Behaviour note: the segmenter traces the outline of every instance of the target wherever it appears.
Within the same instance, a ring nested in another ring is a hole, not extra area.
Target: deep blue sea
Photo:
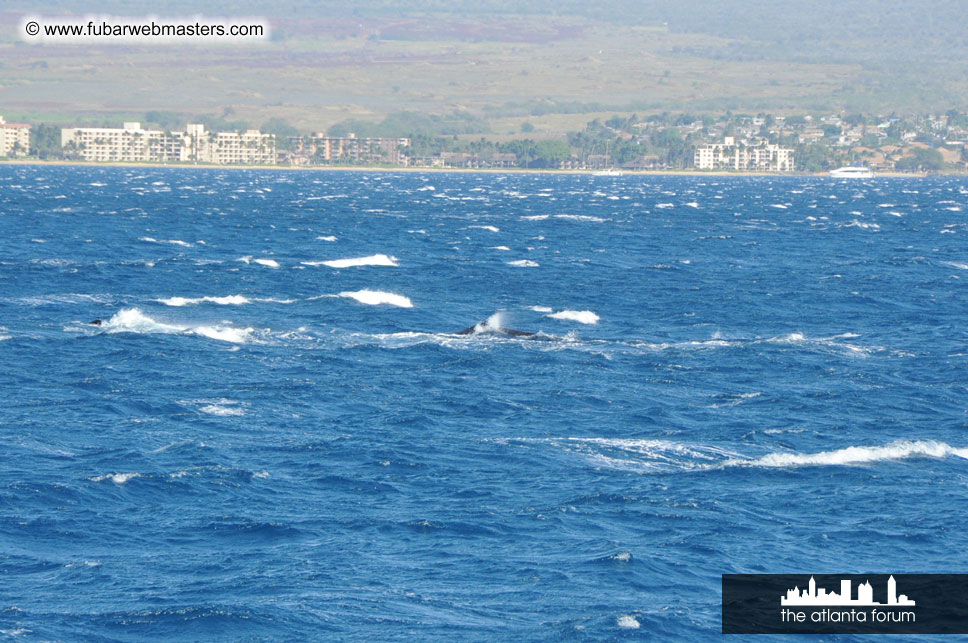
[[[951,178],[840,180],[821,178],[666,177],[1,166],[0,176],[0,635],[25,640],[698,640],[719,638],[722,573],[900,573],[965,571],[968,546],[968,180]],[[509,336],[497,327],[536,332],[534,337]],[[453,333],[489,319],[466,336]]]

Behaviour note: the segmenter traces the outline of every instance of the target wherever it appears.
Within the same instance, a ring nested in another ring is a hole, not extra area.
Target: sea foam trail
[[[245,343],[250,340],[254,329],[250,328],[240,328],[219,325],[213,326],[200,325],[194,326],[171,324],[160,322],[144,314],[140,309],[135,308],[123,309],[102,325],[102,329],[107,333],[170,334],[193,334],[221,341],[233,343]]]
[[[324,265],[333,268],[342,268],[364,266],[398,266],[396,257],[385,255],[387,254],[376,254],[371,256],[363,257],[321,261],[312,261],[302,262],[303,265],[313,266]]]
[[[150,237],[140,237],[139,240],[151,243],[163,243],[181,246],[184,247],[193,247],[193,244],[180,240],[176,239],[166,240],[160,240]]]
[[[213,296],[208,296],[197,298],[174,297],[159,299],[157,301],[166,305],[176,307],[181,307],[195,304],[208,303],[213,303],[221,305],[241,305],[250,303],[249,299],[241,295],[230,295],[221,297]]]
[[[920,456],[938,458],[945,458],[951,456],[968,459],[968,448],[954,447],[943,442],[918,440],[916,441],[898,441],[882,446],[853,446],[842,449],[811,454],[789,453],[773,453],[750,460],[728,460],[723,466],[744,466],[774,468],[810,466],[828,466],[860,464],[903,459]]]
[[[391,305],[406,308],[412,308],[413,305],[410,299],[404,296],[387,292],[364,289],[364,290],[350,292],[348,291],[339,293],[338,297],[351,298],[361,303],[369,305]]]
[[[538,267],[541,265],[539,263],[534,261],[525,259],[510,261],[506,263],[511,266],[520,267]]]
[[[250,255],[241,257],[237,260],[247,264],[254,263],[268,267],[275,268],[279,268],[280,264],[276,260],[263,258],[254,258]]]
[[[591,325],[597,324],[600,318],[597,314],[591,311],[586,311],[565,310],[548,314],[547,317],[559,320],[573,321],[584,324]]]
[[[946,443],[932,440],[902,440],[879,446],[851,446],[836,450],[813,453],[775,452],[760,456],[749,456],[713,445],[675,442],[666,440],[569,437],[571,438],[511,439],[506,442],[525,443],[545,443],[579,455],[592,465],[643,473],[662,473],[722,470],[735,467],[781,469],[814,466],[842,466],[861,465],[923,457],[942,459],[950,457],[968,459],[968,448],[952,446]]]

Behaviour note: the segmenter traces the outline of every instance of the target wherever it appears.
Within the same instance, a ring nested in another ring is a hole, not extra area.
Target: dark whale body
[[[514,337],[534,337],[536,333],[500,327],[488,326],[486,321],[469,327],[455,333],[458,335],[472,335],[484,332],[493,332],[505,334]]]

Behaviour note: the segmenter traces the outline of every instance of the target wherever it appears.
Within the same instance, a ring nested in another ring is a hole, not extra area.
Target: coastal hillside
[[[41,5],[14,0],[0,14],[0,102],[9,118],[110,124],[160,107],[184,114],[229,114],[255,124],[279,117],[302,129],[323,130],[348,119],[378,120],[397,110],[486,120],[482,130],[502,128],[500,119],[537,118],[538,129],[565,132],[589,121],[588,114],[676,111],[857,111],[888,114],[964,109],[968,104],[968,45],[959,2],[933,2],[919,9],[895,0],[875,3],[809,2],[645,2],[618,0],[595,3],[536,1],[522,5],[505,1],[455,2],[367,0],[348,6],[288,0],[267,5],[253,0],[210,2],[205,16],[257,16],[271,25],[270,40],[257,44],[217,46],[84,44],[33,45],[22,42],[18,30],[25,14],[157,16],[158,5],[140,0],[86,3],[75,0],[52,0]],[[196,16],[197,4],[177,0],[165,4],[164,17]]]

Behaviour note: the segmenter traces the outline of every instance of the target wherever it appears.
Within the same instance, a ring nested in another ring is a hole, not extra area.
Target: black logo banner
[[[968,574],[808,574],[728,574],[722,576],[722,633],[727,634],[941,634],[968,633]]]

